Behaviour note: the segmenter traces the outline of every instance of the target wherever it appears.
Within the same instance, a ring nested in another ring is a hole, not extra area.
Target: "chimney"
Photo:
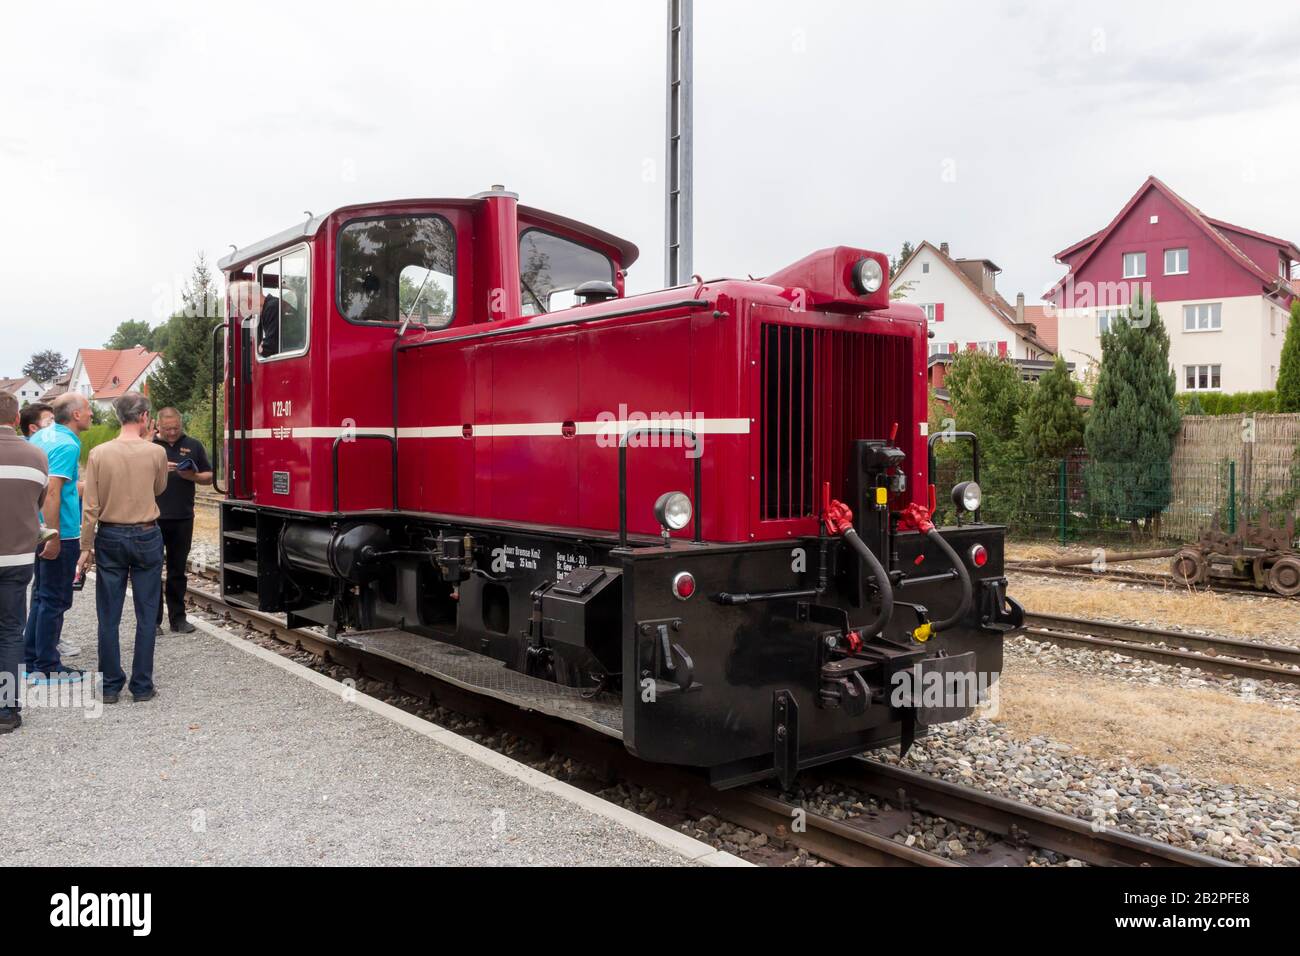
[[[950,256],[949,242],[941,242],[940,247],[940,252],[945,256]]]
[[[1025,320],[1024,309],[1025,311],[1025,296],[1023,292],[1019,292],[1016,297],[1015,314],[1017,324],[1023,324]]]

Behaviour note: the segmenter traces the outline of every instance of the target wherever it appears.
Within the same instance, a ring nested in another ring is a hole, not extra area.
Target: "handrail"
[[[340,436],[334,440],[331,451],[332,473],[333,511],[337,513],[340,509],[339,468],[339,450],[342,444],[365,439],[373,439],[384,440],[390,443],[392,452],[392,511],[399,511],[398,502],[397,441],[395,435],[389,435],[373,433],[363,433],[348,437]]]
[[[962,431],[942,431],[930,436],[927,443],[930,484],[934,484],[937,467],[937,457],[935,453],[935,444],[940,440],[954,440],[967,437],[972,443],[972,480],[979,486],[980,453],[978,437],[972,432]],[[973,516],[976,522],[980,522],[980,509],[976,509]]]
[[[230,440],[230,421],[227,407],[225,435],[219,443],[217,439],[217,414],[218,370],[224,368],[225,348],[221,350],[222,361],[218,363],[218,353],[217,332],[229,328],[224,321],[211,329],[212,345],[212,357],[213,361],[211,391],[211,433],[214,446],[213,488],[222,495],[228,495],[227,488],[222,488],[217,479],[221,458],[221,451],[225,441]]]
[[[627,453],[628,441],[631,436],[641,433],[651,433],[689,436],[695,443],[694,447],[697,452],[694,459],[694,491],[692,504],[694,512],[694,543],[702,543],[702,514],[701,501],[702,479],[701,462],[703,453],[697,435],[693,430],[680,426],[664,428],[657,424],[648,424],[628,428],[619,441],[619,468],[620,546],[626,546],[628,542],[627,519]]]

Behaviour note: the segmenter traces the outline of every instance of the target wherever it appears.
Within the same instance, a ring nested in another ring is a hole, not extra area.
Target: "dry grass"
[[[1172,764],[1195,776],[1227,784],[1272,788],[1293,798],[1300,795],[1300,713],[1264,702],[1233,698],[1216,691],[1132,684],[1058,669],[1016,662],[1002,677],[1000,722],[1020,739],[1040,735],[1068,744],[1091,757],[1151,765]]]
[[[215,509],[200,506],[196,506],[194,522],[194,541],[205,543],[214,548],[219,544],[219,512]]]
[[[1286,639],[1282,643],[1300,643],[1300,602],[1211,592],[1189,592],[1176,589],[1118,588],[1114,582],[1082,578],[1068,583],[1050,582],[1018,575],[1008,591],[1030,611],[1104,619],[1144,620],[1162,626],[1181,626],[1231,636],[1250,638],[1261,636]]]

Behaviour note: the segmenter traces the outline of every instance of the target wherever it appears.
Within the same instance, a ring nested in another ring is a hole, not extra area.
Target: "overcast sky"
[[[100,347],[122,319],[156,320],[200,250],[213,262],[226,252],[335,207],[363,200],[468,195],[502,182],[526,203],[586,220],[639,243],[644,254],[629,278],[634,292],[662,284],[665,3],[661,0],[588,0],[367,3],[79,4],[44,1],[6,6],[0,44],[0,324],[0,375],[15,374],[34,349]],[[954,255],[990,257],[1002,267],[999,291],[1035,300],[1060,273],[1052,253],[1104,225],[1150,173],[1211,215],[1300,241],[1300,7],[1286,2],[939,2],[878,4],[845,0],[696,0],[696,271],[708,276],[766,274],[818,248],[844,243],[895,253],[904,240],[949,241]]]

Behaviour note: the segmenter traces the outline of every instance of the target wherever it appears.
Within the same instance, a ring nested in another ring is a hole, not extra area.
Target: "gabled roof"
[[[127,350],[83,349],[78,351],[76,362],[84,368],[92,389],[92,399],[104,400],[118,397],[131,389],[160,354],[146,350],[141,345]]]
[[[0,378],[0,391],[8,391],[12,392],[16,391],[24,384],[30,381],[41,387],[42,384],[30,376],[25,375],[14,378]]]
[[[1025,322],[1033,325],[1038,337],[1049,346],[1052,353],[1057,353],[1059,344],[1058,333],[1058,323],[1059,315],[1054,309],[1050,310],[1045,306],[1030,306],[1026,305],[1024,309],[1024,318]]]
[[[985,305],[994,316],[1018,336],[1028,342],[1035,348],[1048,353],[1055,353],[1055,348],[1049,345],[1038,336],[1033,326],[1029,324],[1020,324],[1015,321],[1015,310],[1000,294],[986,295],[978,285],[958,266],[957,262],[927,240],[923,240],[913,251],[911,256],[900,266],[891,282],[891,286],[899,279],[922,249],[929,249],[971,292],[980,301]],[[987,262],[990,260],[975,260]]]
[[[1293,244],[1217,220],[1211,220],[1153,175],[1148,178],[1104,229],[1058,253],[1057,261],[1088,243],[1087,249],[1079,260],[1071,265],[1066,277],[1062,277],[1043,298],[1048,298],[1060,289],[1068,276],[1078,272],[1087,263],[1115,229],[1129,214],[1142,197],[1151,189],[1157,190],[1189,218],[1227,255],[1260,280],[1264,287],[1276,290],[1281,283],[1280,277],[1265,270],[1252,260],[1223,234],[1221,228],[1235,230],[1299,252]]]

